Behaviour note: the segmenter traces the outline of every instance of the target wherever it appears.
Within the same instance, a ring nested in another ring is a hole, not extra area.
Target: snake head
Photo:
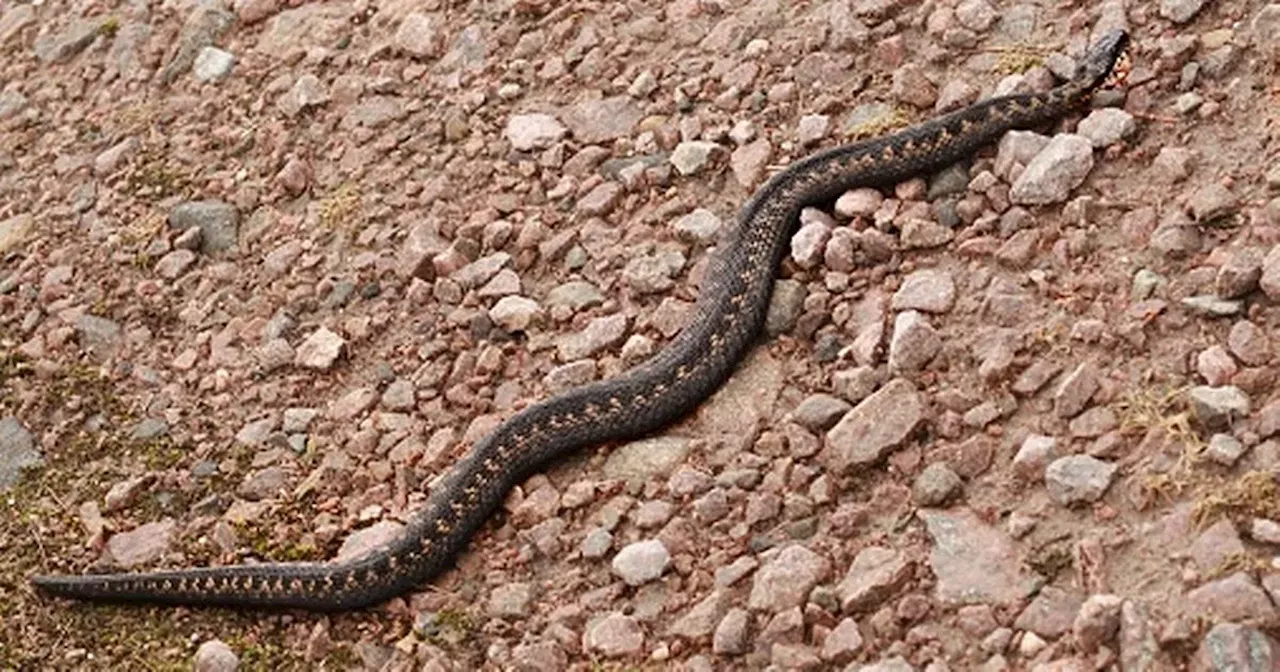
[[[1128,50],[1130,42],[1130,35],[1120,28],[1108,32],[1092,46],[1077,66],[1073,82],[1087,92],[1103,86],[1111,87],[1120,84],[1128,74],[1129,66]]]

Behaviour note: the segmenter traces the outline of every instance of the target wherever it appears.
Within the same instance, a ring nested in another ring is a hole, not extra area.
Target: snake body
[[[888,136],[833,148],[801,159],[772,177],[751,198],[713,256],[691,320],[675,338],[648,361],[614,378],[577,388],[523,409],[479,442],[458,464],[393,542],[361,558],[345,562],[256,564],[125,574],[39,576],[32,582],[47,594],[84,600],[248,607],[288,607],[337,612],[374,605],[418,587],[448,569],[511,489],[554,459],[588,445],[640,437],[661,428],[692,411],[725,381],[759,336],[771,296],[776,270],[786,253],[802,207],[828,202],[853,187],[883,187],[957,162],[1011,129],[1038,126],[1079,108],[1106,82],[1127,48],[1128,34],[1115,30],[1090,48],[1071,80],[1047,92],[993,98]]]

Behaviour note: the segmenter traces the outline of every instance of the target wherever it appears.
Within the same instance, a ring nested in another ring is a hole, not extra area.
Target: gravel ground
[[[1035,3],[1015,0],[850,0],[791,4],[776,0],[406,2],[0,2],[0,349],[0,669],[731,670],[1280,670],[1280,366],[1269,339],[1280,319],[1280,4],[1186,0]],[[451,572],[423,590],[370,611],[336,616],[100,607],[41,600],[25,583],[30,574],[353,556],[395,533],[442,471],[505,416],[556,391],[614,374],[663,346],[688,318],[709,251],[743,202],[769,173],[817,148],[883,132],[1000,92],[1047,89],[1096,34],[1122,25],[1136,36],[1128,90],[1099,94],[1094,110],[1037,132],[1013,132],[969,162],[883,191],[857,190],[803,217],[771,306],[768,337],[722,390],[690,418],[642,442],[586,450],[522,484]]]

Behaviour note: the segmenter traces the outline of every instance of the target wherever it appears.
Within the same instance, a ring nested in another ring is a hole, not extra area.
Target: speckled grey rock
[[[43,461],[40,451],[36,448],[34,438],[16,417],[9,416],[0,421],[0,490],[8,489],[18,482],[23,470],[41,465]]]

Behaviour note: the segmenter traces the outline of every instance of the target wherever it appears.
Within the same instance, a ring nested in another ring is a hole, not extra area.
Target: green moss
[[[1045,62],[1044,58],[1045,48],[1039,45],[1027,44],[1016,44],[996,49],[999,56],[995,67],[996,73],[1006,75],[1023,73],[1035,67],[1042,66]]]
[[[113,38],[118,32],[121,24],[119,18],[113,15],[107,17],[103,22],[99,28],[99,33],[108,38]]]
[[[910,115],[906,109],[900,106],[886,109],[884,113],[878,114],[854,124],[846,129],[845,133],[849,140],[857,140],[885,135],[906,127],[911,121]]]
[[[158,201],[176,195],[185,195],[191,190],[191,180],[189,176],[170,167],[167,158],[162,152],[150,149],[143,149],[126,178],[126,187],[129,193],[135,197]]]
[[[361,194],[357,186],[349,183],[341,185],[330,194],[319,201],[317,207],[320,225],[326,229],[339,229],[351,224],[361,208]]]
[[[469,614],[459,609],[445,608],[436,612],[426,619],[418,624],[417,634],[425,640],[437,646],[448,649],[454,649],[464,644],[474,636],[475,626],[473,621]]]

